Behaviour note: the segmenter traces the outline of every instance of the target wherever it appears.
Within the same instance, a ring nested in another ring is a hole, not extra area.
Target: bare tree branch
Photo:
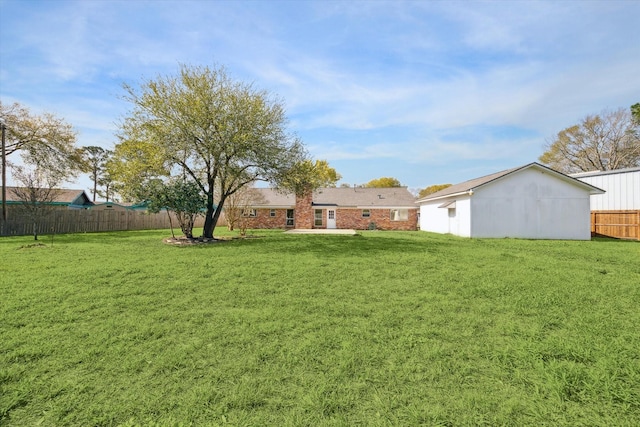
[[[546,151],[539,157],[540,161],[561,172],[570,173],[598,170],[610,170],[640,166],[640,135],[635,124],[630,111],[625,109],[619,109],[614,111],[604,111],[599,115],[585,117],[579,124],[567,128],[559,132],[553,140],[547,144]]]

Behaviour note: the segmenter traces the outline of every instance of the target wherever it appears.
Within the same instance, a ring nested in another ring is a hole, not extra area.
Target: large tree
[[[17,103],[9,105],[0,102],[0,115],[6,123],[6,156],[10,157],[14,153],[19,152],[24,162],[33,166],[39,170],[46,170],[57,177],[66,177],[75,176],[81,167],[81,151],[75,146],[76,140],[76,132],[73,127],[62,119],[50,113],[44,113],[40,115],[33,115],[28,108]]]
[[[419,191],[418,196],[418,198],[423,198],[429,195],[450,187],[453,184],[439,184],[435,185],[432,185],[425,188]]]
[[[97,146],[87,146],[81,148],[83,161],[82,166],[82,171],[89,174],[89,176],[93,183],[92,195],[94,203],[96,200],[96,195],[99,194],[98,190],[98,186],[102,186],[108,178],[107,177],[106,164],[112,152],[101,147]]]
[[[103,198],[106,202],[113,201],[118,201],[118,199],[114,196],[118,193],[114,187],[113,179],[109,171],[108,166],[109,160],[105,165],[105,169],[100,177],[98,178],[96,192],[99,197]]]
[[[632,117],[633,124],[636,126],[636,132],[640,131],[639,130],[638,127],[640,127],[640,103],[634,103],[630,108],[630,110]]]
[[[293,168],[286,170],[283,176],[277,180],[279,189],[288,192],[293,192],[294,194],[301,195],[322,187],[335,187],[341,176],[334,168],[330,167],[326,160],[317,160],[313,163],[310,159],[296,163]]]
[[[401,187],[402,186],[399,180],[395,178],[391,177],[383,177],[374,179],[365,184],[364,187],[379,188]]]
[[[623,108],[612,111],[605,111],[598,115],[591,115],[586,117],[578,124],[567,128],[559,132],[555,138],[547,144],[546,151],[538,158],[541,162],[563,173],[573,173],[600,170],[610,170],[640,166],[640,135],[633,120],[631,111]]]
[[[119,194],[123,201],[132,202],[145,200],[148,182],[159,177],[166,177],[170,175],[170,168],[165,165],[166,163],[164,148],[149,141],[128,139],[116,144],[112,157],[107,160],[105,177],[110,179],[110,188],[112,192]]]
[[[197,67],[182,65],[176,76],[160,76],[153,80],[144,80],[138,89],[125,84],[126,98],[134,107],[122,121],[119,134],[120,142],[116,147],[116,156],[124,166],[133,161],[134,168],[129,170],[127,179],[137,181],[162,174],[181,173],[193,180],[206,196],[206,211],[203,237],[211,238],[226,199],[247,184],[260,180],[276,183],[296,164],[306,159],[306,152],[300,140],[286,129],[287,122],[283,104],[265,91],[256,90],[252,85],[233,80],[222,67]],[[116,180],[127,174],[114,171]],[[127,166],[119,168],[120,172],[127,170]]]

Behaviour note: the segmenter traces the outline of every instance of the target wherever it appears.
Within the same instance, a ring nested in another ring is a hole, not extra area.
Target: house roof
[[[89,198],[83,190],[71,189],[55,189],[55,199],[52,203],[56,204],[78,206],[84,206],[91,205],[92,203]],[[15,194],[14,189],[18,189],[21,187],[6,187],[7,203],[17,203],[21,201]],[[2,200],[2,196],[0,193],[0,200]]]
[[[610,175],[614,174],[627,173],[636,172],[640,171],[640,167],[633,167],[631,168],[619,169],[613,170],[599,171],[582,172],[568,175],[575,178],[580,178],[596,176]]]
[[[98,208],[104,206],[117,206],[124,209],[129,210],[147,210],[147,203],[141,202],[142,203],[124,202],[116,202],[96,201],[98,202],[93,202],[91,208]]]
[[[468,193],[472,193],[475,189],[488,184],[514,173],[527,169],[532,168],[550,173],[563,180],[588,189],[591,194],[601,194],[605,192],[598,188],[583,182],[570,176],[561,173],[538,163],[534,162],[522,166],[505,170],[456,184],[418,200],[417,203]]]
[[[252,206],[262,206],[275,208],[278,207],[291,207],[295,205],[295,194],[286,194],[271,188],[255,188],[253,194],[256,197],[252,197],[248,204]]]
[[[378,188],[352,187],[338,187],[336,188],[321,188],[314,192],[312,202],[314,206],[365,207],[400,207],[415,208],[415,198],[406,187]],[[291,207],[295,206],[295,194],[284,194],[270,188],[257,188],[261,200],[250,203],[254,207]]]
[[[406,187],[374,188],[362,187],[341,187],[337,188],[322,188],[315,192],[313,196],[313,205],[333,205],[347,207],[415,207],[415,197],[410,193]]]

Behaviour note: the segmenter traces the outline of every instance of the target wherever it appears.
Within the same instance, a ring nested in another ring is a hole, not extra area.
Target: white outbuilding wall
[[[460,196],[457,198],[449,198],[428,202],[420,206],[420,230],[429,231],[444,234],[452,234],[465,237],[471,237],[470,222],[471,213],[470,210],[471,205],[469,196]],[[455,201],[455,207],[439,207],[454,201]]]
[[[491,238],[511,238],[589,240],[591,236],[590,211],[590,195],[603,192],[599,188],[569,177],[537,163],[531,164],[459,183],[419,200],[420,208],[420,230],[442,233],[448,233],[464,237]]]
[[[587,240],[591,239],[590,218],[589,191],[557,177],[543,170],[528,168],[506,176],[476,190],[471,198],[471,237],[488,237],[495,238],[506,237],[540,239],[554,239]]]
[[[634,168],[630,169],[598,172],[590,172],[571,175],[582,181],[606,191],[606,193],[593,195],[591,197],[591,211],[614,210],[636,210],[640,209],[640,168]]]

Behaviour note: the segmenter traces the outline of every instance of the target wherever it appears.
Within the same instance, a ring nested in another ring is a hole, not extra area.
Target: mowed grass
[[[501,425],[640,426],[640,243],[600,239],[588,242],[466,239],[420,232],[362,232],[359,236],[289,235],[276,231],[254,231],[254,237],[199,247],[171,247],[160,242],[168,230],[55,236],[53,247],[43,235],[44,246],[33,246],[29,237],[0,239],[0,424],[4,426],[203,426],[322,426]]]

